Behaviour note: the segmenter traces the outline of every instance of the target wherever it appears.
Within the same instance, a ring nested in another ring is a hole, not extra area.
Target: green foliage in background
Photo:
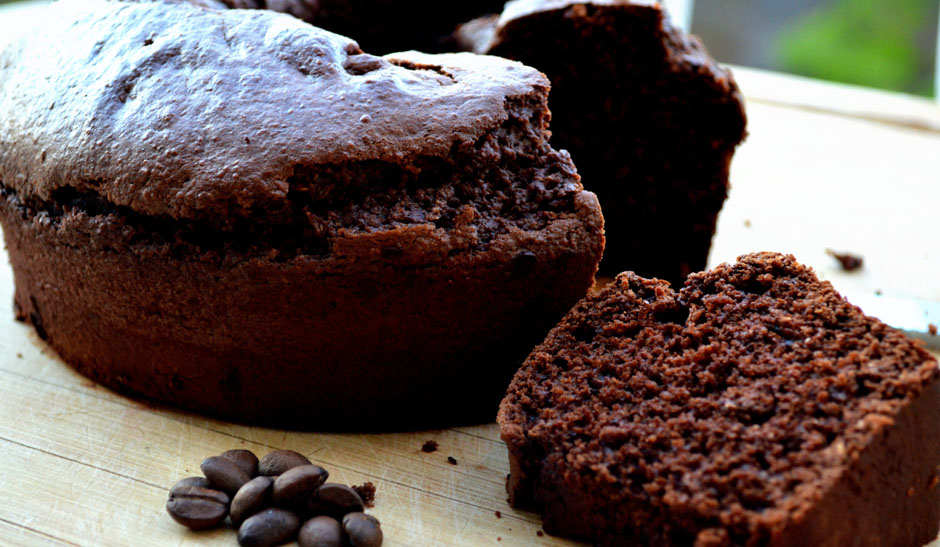
[[[897,0],[891,3],[880,0],[833,0],[822,5],[786,27],[778,36],[777,54],[780,65],[786,71],[812,77],[931,96],[933,92],[934,50],[936,37],[932,33],[937,21],[937,0]]]

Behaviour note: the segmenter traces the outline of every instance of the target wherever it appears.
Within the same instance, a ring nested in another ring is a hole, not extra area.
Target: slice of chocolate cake
[[[381,58],[366,54],[351,40],[270,11],[208,10],[183,4],[67,0],[53,4],[42,26],[0,54],[0,214],[14,272],[16,313],[79,371],[109,386],[197,410],[256,422],[311,427],[413,427],[491,419],[510,377],[525,355],[590,287],[603,247],[603,222],[595,196],[584,191],[569,156],[548,146],[548,82],[535,70],[504,59],[466,54],[435,56],[413,53]]]
[[[736,145],[745,137],[745,116],[741,97],[729,71],[718,66],[697,39],[672,26],[660,3],[643,0],[519,0],[508,3],[501,16],[479,19],[458,29],[456,42],[464,49],[514,59],[539,69],[553,82],[549,104],[553,115],[553,144],[570,152],[588,188],[598,194],[605,215],[608,244],[600,270],[611,274],[627,270],[680,283],[688,273],[704,268],[717,217],[727,193],[729,164]]]
[[[510,385],[498,418],[510,455],[511,475],[508,486],[514,506],[534,506],[542,513],[546,530],[607,545],[921,545],[936,538],[940,521],[940,383],[937,362],[917,344],[845,301],[831,286],[789,256],[760,252],[690,277],[678,293],[663,282],[623,273],[611,286],[581,301],[531,354]]]

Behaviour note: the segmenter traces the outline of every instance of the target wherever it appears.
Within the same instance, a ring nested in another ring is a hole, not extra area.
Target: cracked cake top
[[[503,59],[463,54],[432,56],[411,52],[381,58],[362,53],[354,41],[310,26],[290,16],[266,11],[215,11],[185,4],[125,3],[94,0],[56,2],[43,26],[0,53],[0,111],[11,113],[0,125],[0,181],[23,197],[47,200],[60,188],[96,193],[112,203],[144,214],[183,219],[202,219],[220,215],[248,217],[287,206],[291,178],[297,170],[372,161],[404,164],[419,158],[445,158],[457,151],[470,154],[478,140],[508,120],[512,100],[545,104],[549,82],[536,70]],[[536,125],[547,141],[547,112],[541,113]]]

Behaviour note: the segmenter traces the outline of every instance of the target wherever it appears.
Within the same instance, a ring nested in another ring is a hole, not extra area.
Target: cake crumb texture
[[[622,273],[611,286],[582,300],[531,355],[517,373],[500,408],[499,422],[510,451],[511,475],[508,484],[513,506],[534,506],[542,511],[546,530],[606,544],[791,545],[922,544],[937,537],[940,501],[935,485],[940,454],[940,393],[936,360],[900,332],[864,314],[791,256],[760,252],[690,277],[678,293],[665,282]]]

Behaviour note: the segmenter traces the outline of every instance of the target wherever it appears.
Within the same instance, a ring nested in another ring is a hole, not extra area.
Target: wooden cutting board
[[[72,372],[30,329],[12,320],[12,282],[8,266],[0,269],[0,545],[68,544],[119,545],[236,544],[232,529],[194,534],[175,524],[165,513],[166,488],[181,477],[197,474],[200,460],[231,448],[249,448],[260,455],[274,448],[296,449],[331,471],[333,480],[356,485],[370,480],[378,487],[373,514],[382,521],[388,545],[574,545],[568,541],[541,535],[538,516],[509,508],[503,483],[508,470],[506,451],[495,424],[396,434],[326,434],[290,432],[228,423],[122,397]],[[791,251],[839,287],[896,293],[933,301],[940,301],[940,224],[935,217],[940,194],[940,111],[928,102],[779,77],[740,69],[739,82],[749,95],[750,137],[735,158],[732,193],[722,214],[712,254],[713,264],[755,250]],[[862,271],[846,275],[825,252],[826,248],[857,252],[867,260]],[[420,446],[431,438],[441,445],[436,453],[423,453]]]

